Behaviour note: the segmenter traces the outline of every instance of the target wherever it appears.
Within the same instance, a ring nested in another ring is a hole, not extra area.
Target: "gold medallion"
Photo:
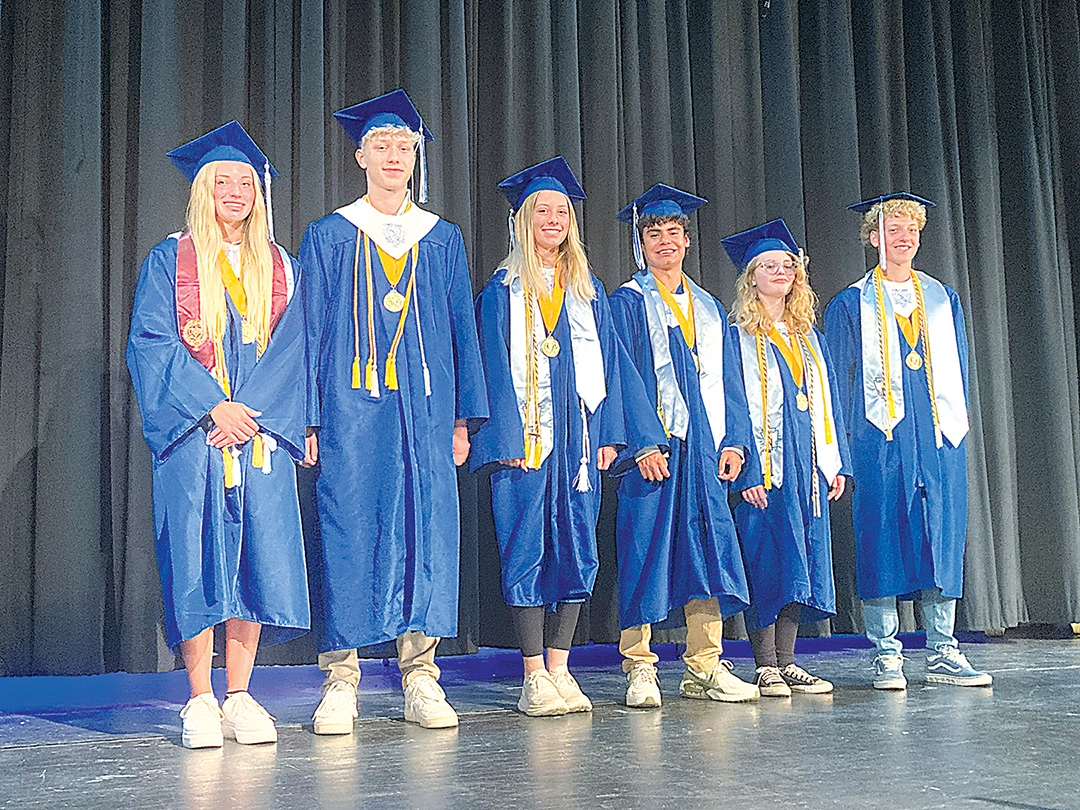
[[[544,355],[550,358],[556,357],[559,353],[561,348],[559,342],[553,337],[549,335],[540,344],[539,348]]]
[[[255,329],[253,325],[246,320],[242,320],[242,342],[245,344],[249,344],[255,341]]]
[[[182,329],[182,338],[185,343],[193,349],[198,350],[207,339],[206,331],[202,322],[198,319],[189,319],[184,325]]]
[[[406,298],[395,289],[389,292],[384,296],[383,303],[385,308],[390,311],[395,313],[400,312],[404,307]]]
[[[906,356],[905,361],[906,365],[912,370],[919,370],[923,364],[923,358],[916,351],[912,351]]]
[[[809,401],[807,396],[803,391],[798,391],[796,398],[796,405],[800,411],[807,411],[809,406]]]

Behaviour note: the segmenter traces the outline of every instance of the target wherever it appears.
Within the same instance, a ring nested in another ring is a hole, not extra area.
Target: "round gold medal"
[[[917,352],[913,351],[906,356],[905,361],[906,365],[912,370],[919,370],[923,364],[923,358]]]
[[[807,411],[809,406],[809,401],[806,394],[801,391],[797,393],[796,400],[796,405],[800,411]]]
[[[200,319],[189,319],[184,325],[182,329],[182,335],[183,341],[193,349],[198,350],[207,339],[206,331]]]
[[[544,355],[550,358],[556,357],[559,353],[561,348],[559,342],[553,337],[549,335],[540,344],[539,348]]]
[[[384,296],[383,303],[385,308],[390,311],[396,313],[401,311],[404,307],[406,298],[395,289],[389,292]]]

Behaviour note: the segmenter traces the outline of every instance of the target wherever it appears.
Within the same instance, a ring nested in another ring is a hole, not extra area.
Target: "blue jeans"
[[[896,637],[899,627],[896,597],[862,600],[866,637],[874,643],[877,654],[901,654],[902,644]],[[928,651],[936,651],[945,646],[959,647],[954,634],[956,600],[942,596],[939,589],[926,589],[920,592],[920,600],[926,622],[926,646]]]

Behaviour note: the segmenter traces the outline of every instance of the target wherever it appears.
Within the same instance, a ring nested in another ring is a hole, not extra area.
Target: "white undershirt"
[[[909,317],[917,308],[917,301],[912,279],[909,277],[906,281],[898,282],[883,280],[884,288],[892,302],[894,312],[904,317]]]

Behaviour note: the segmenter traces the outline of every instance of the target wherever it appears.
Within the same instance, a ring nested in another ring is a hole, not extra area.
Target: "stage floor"
[[[617,650],[606,645],[575,650],[570,659],[577,677],[596,705],[594,713],[532,720],[513,712],[520,686],[519,661],[514,651],[484,650],[477,656],[441,659],[444,687],[462,718],[457,730],[429,731],[404,723],[396,666],[365,661],[360,720],[350,737],[324,738],[313,735],[309,717],[318,700],[321,676],[316,667],[257,668],[251,691],[280,720],[277,745],[244,747],[227,740],[222,750],[190,751],[181,748],[178,712],[187,696],[184,674],[0,679],[0,808],[193,808],[223,810],[314,808],[657,808],[891,808],[1012,808],[1016,810],[1063,810],[1080,807],[1080,641],[1013,640],[964,646],[974,665],[995,674],[994,689],[928,686],[922,680],[924,650],[910,649],[907,693],[878,693],[869,686],[869,652],[835,640],[807,644],[799,662],[838,685],[835,694],[724,705],[678,698],[680,667],[668,645],[660,669],[665,705],[653,711],[623,707]],[[752,677],[746,642],[728,646],[738,674]]]

